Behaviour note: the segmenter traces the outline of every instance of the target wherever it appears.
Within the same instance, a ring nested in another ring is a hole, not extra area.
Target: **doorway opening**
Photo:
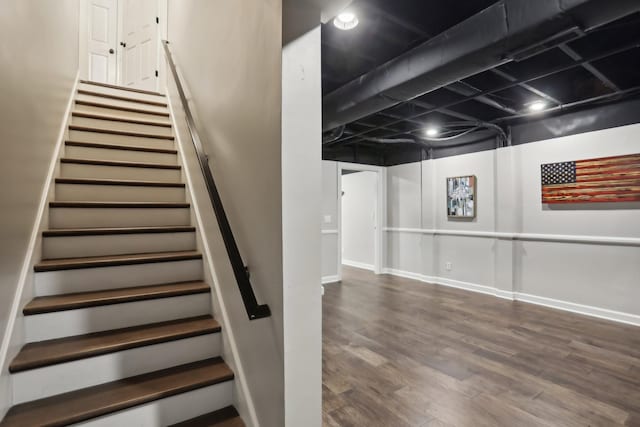
[[[99,83],[114,85],[149,91],[159,91],[161,87],[159,77],[164,74],[164,61],[161,61],[161,39],[166,37],[167,0],[81,0],[80,15],[79,50],[79,62],[81,79]]]
[[[338,256],[339,278],[342,274],[342,265],[355,267],[370,270],[378,274],[382,274],[382,266],[383,191],[383,171],[379,167],[363,165],[340,164],[338,169],[339,209],[339,241]]]

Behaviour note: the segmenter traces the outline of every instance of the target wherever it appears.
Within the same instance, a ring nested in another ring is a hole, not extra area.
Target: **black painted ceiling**
[[[640,39],[640,14],[634,14],[588,33],[572,35],[571,39],[525,60],[511,62],[465,79],[346,125],[341,137],[323,147],[323,158],[377,164],[398,163],[393,158],[403,159],[402,152],[411,153],[407,161],[415,161],[415,155],[426,156],[429,142],[419,146],[405,141],[421,135],[428,126],[435,125],[443,129],[443,136],[452,135],[462,130],[454,124],[463,121],[478,121],[496,124],[507,132],[511,125],[527,120],[532,116],[520,117],[532,101],[545,100],[549,108],[564,106],[553,114],[561,113],[572,104],[599,97],[601,102],[611,102],[638,96],[640,87],[640,49],[636,47],[600,60],[536,79],[489,95],[482,99],[468,99],[471,94],[504,86],[511,81],[537,77],[552,69],[579,62],[586,58],[597,56]],[[322,61],[323,95],[329,93],[492,5],[497,0],[355,0],[350,9],[357,13],[360,24],[352,31],[340,31],[329,22],[322,27]],[[464,138],[437,144],[447,146],[482,140],[492,136],[492,131],[478,130]],[[456,104],[445,109],[437,107]],[[380,139],[386,142],[376,142],[371,139]]]

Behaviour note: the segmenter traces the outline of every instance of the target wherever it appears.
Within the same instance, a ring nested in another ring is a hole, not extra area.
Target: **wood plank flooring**
[[[325,426],[446,427],[519,426],[590,427],[640,426],[640,328],[541,307],[385,275],[376,276],[367,271],[344,267],[342,284],[326,285],[323,306],[323,413]]]

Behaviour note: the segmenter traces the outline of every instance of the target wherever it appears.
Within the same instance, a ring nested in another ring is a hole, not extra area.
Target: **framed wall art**
[[[475,176],[463,176],[447,178],[447,214],[449,218],[466,218],[468,219],[475,218],[477,210],[476,190],[477,180]]]
[[[541,165],[542,204],[589,203],[597,203],[636,202],[640,201],[640,154],[629,155],[545,164]]]

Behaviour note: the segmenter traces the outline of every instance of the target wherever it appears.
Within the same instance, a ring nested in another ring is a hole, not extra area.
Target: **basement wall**
[[[0,158],[0,301],[0,333],[3,339],[0,354],[0,420],[8,408],[11,396],[6,365],[8,360],[3,360],[9,341],[8,321],[40,203],[45,188],[47,175],[64,119],[65,111],[78,70],[78,0],[63,0],[52,2],[24,0],[3,0],[0,9],[0,139],[3,148]],[[9,355],[16,349],[9,349]]]
[[[387,187],[386,272],[435,283],[541,304],[640,325],[640,204],[580,204],[548,207],[541,204],[540,164],[640,153],[640,125],[636,124],[564,137],[539,141],[512,147],[402,165],[387,168]],[[449,219],[446,215],[446,178],[474,174],[477,178],[477,217],[472,220]],[[451,262],[451,271],[445,267]]]
[[[258,302],[270,305],[272,317],[253,321],[248,319],[234,279],[229,275],[228,258],[223,254],[215,256],[213,268],[226,279],[220,282],[223,298],[228,311],[238,352],[260,426],[282,426],[284,422],[283,301],[281,122],[282,5],[280,0],[253,1],[249,0],[210,1],[206,0],[170,0],[168,6],[169,27],[168,38],[175,61],[186,85],[197,123],[222,200],[244,261],[250,268],[251,280]],[[213,247],[220,247],[220,241],[210,242]],[[201,209],[209,209],[210,205],[202,202]],[[251,421],[246,413],[241,413],[246,422]]]

